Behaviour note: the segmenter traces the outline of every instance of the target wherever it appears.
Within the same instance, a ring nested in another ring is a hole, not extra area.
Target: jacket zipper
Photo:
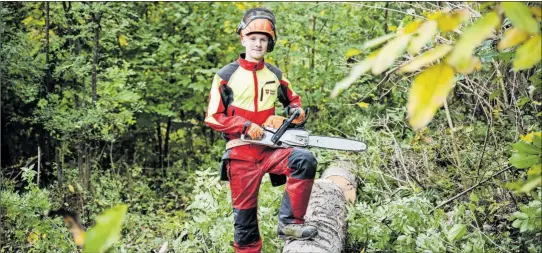
[[[256,72],[257,68],[257,64],[256,66],[255,64],[253,72],[254,84],[255,93],[254,100],[254,112],[258,112],[258,90],[257,88],[258,84]]]

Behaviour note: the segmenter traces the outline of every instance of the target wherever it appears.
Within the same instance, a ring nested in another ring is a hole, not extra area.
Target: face
[[[262,61],[266,52],[269,41],[269,37],[265,34],[257,33],[253,33],[243,37],[242,44],[246,50],[246,60],[253,61]]]

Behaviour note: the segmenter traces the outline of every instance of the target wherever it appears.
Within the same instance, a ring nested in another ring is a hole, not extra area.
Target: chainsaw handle
[[[294,111],[290,117],[286,120],[285,120],[281,126],[276,132],[271,139],[271,140],[273,144],[277,144],[278,141],[282,136],[286,130],[293,120],[299,116],[301,114],[299,109],[294,109]]]
[[[302,122],[298,123],[299,124],[292,125],[289,127],[298,128],[303,128],[303,127],[305,124],[310,115],[310,111],[309,108],[306,108],[305,111],[305,116]],[[289,116],[290,114],[290,112],[298,111],[301,109],[297,108],[292,108],[288,106],[286,109],[286,115]]]

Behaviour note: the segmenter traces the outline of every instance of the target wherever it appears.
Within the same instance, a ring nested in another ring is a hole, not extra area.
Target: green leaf
[[[473,194],[472,192],[469,196],[469,200],[472,202],[478,202],[479,200],[479,199],[478,195],[473,192]]]
[[[455,46],[452,52],[447,59],[447,62],[452,66],[456,68],[463,69],[467,69],[472,63],[472,58],[473,50],[479,45],[487,38],[492,35],[494,30],[500,23],[500,16],[495,12],[490,12],[480,19],[476,21],[473,25],[467,28],[462,34],[459,40]]]
[[[525,220],[525,221],[522,222],[520,229],[520,233],[522,233],[528,230],[528,228],[529,222]]]
[[[452,89],[455,81],[453,69],[449,66],[443,63],[428,68],[416,77],[410,91],[407,106],[409,121],[410,125],[416,130],[423,127],[429,123],[434,116],[436,112],[444,103],[447,96]]]
[[[524,221],[520,219],[516,219],[512,224],[512,227],[516,228],[520,228],[523,222]]]
[[[412,60],[402,67],[401,67],[399,71],[400,73],[409,72],[413,72],[418,70],[423,67],[440,59],[446,55],[446,54],[452,50],[452,46],[450,45],[443,44],[438,46],[433,49],[428,51]]]
[[[101,253],[106,251],[110,247],[119,239],[123,221],[127,210],[128,205],[119,205],[106,211],[101,215],[96,218],[96,225],[89,229],[86,235],[85,245],[83,252],[93,252],[91,253],[99,252]]]
[[[467,231],[466,226],[463,224],[456,224],[448,231],[447,238],[449,242],[451,242],[460,240],[466,233]]]
[[[519,141],[513,145],[513,148],[521,153],[532,154],[536,155],[539,154],[540,154],[540,149],[539,149],[534,145],[523,141]]]
[[[536,155],[529,155],[522,153],[514,153],[509,160],[510,164],[519,169],[520,169],[528,168],[538,163],[539,159],[540,158]]]
[[[526,214],[522,212],[518,211],[517,211],[513,213],[513,216],[520,220],[524,220],[529,219],[529,216]]]
[[[520,192],[528,193],[529,192],[542,184],[542,177],[539,173],[538,175],[534,175],[534,176],[529,178],[525,184],[521,187]]]
[[[540,132],[536,133],[534,133],[532,137],[533,139],[532,143],[540,150],[542,147],[542,138],[540,134]]]
[[[540,29],[538,22],[534,18],[531,12],[528,7],[524,4],[519,2],[503,2],[502,6],[506,15],[511,21],[514,26],[515,27],[531,34],[538,34]]]
[[[540,174],[542,170],[542,164],[537,164],[533,166],[528,170],[527,175],[530,176],[536,175],[540,175]]]
[[[502,90],[500,89],[498,89],[494,91],[490,94],[490,100],[492,100],[496,98],[501,96]]]
[[[540,61],[542,56],[541,37],[540,35],[533,35],[530,39],[517,49],[516,56],[513,63],[513,67],[514,71],[517,71],[531,68]]]
[[[527,97],[524,97],[520,98],[517,102],[517,106],[520,108],[522,108],[525,104],[529,102],[531,100]]]
[[[373,74],[377,75],[388,69],[401,54],[403,54],[410,39],[412,35],[401,35],[397,37],[384,46],[380,51],[376,57],[373,64],[372,69]]]

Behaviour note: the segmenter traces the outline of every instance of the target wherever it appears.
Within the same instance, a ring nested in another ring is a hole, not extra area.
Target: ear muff
[[[275,40],[274,40],[271,38],[270,37],[267,48],[267,52],[272,52],[274,48],[275,44]]]

